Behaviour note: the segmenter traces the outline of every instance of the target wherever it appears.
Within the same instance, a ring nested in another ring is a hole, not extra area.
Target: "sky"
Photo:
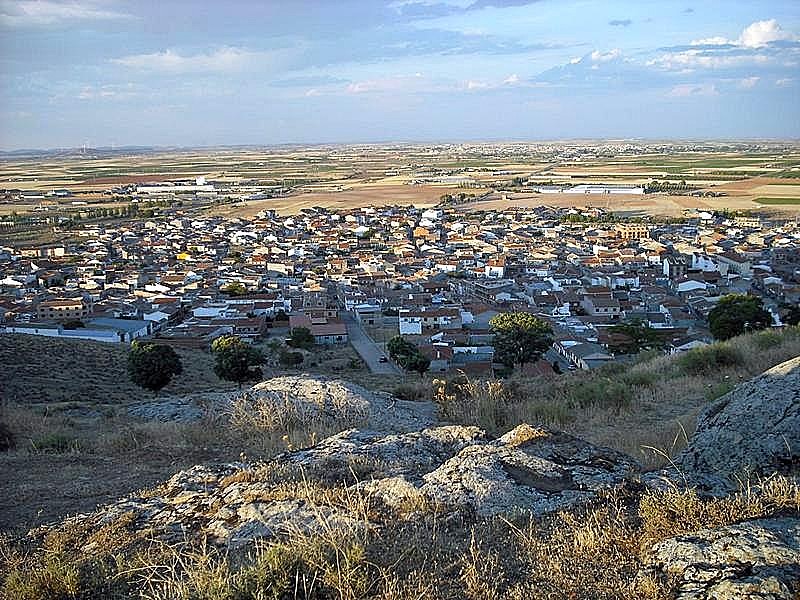
[[[0,0],[0,149],[141,145],[172,146],[393,141],[523,140],[644,138],[663,139],[800,138],[800,1],[662,0],[237,0]]]

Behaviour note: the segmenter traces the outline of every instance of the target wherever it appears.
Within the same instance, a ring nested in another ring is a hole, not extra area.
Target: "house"
[[[606,353],[602,346],[594,343],[575,340],[560,340],[553,343],[553,349],[560,355],[580,369],[587,370],[591,370],[612,362],[614,357]]]
[[[613,318],[619,317],[622,309],[620,303],[616,298],[597,295],[587,295],[580,304],[590,316],[601,316]]]
[[[328,345],[345,344],[349,341],[346,324],[342,321],[337,319],[330,319],[325,316],[320,316],[312,317],[305,313],[293,314],[289,316],[289,327],[290,331],[302,327],[308,329],[313,337],[316,345]]]
[[[674,340],[666,347],[669,354],[676,354],[709,345],[708,336],[698,334],[694,334]]]
[[[446,329],[444,330],[461,329],[462,325],[461,316],[461,311],[457,308],[433,308],[420,310],[402,309],[399,311],[398,318],[401,335],[419,335],[425,330],[433,329],[435,330]]]
[[[68,299],[64,298],[42,301],[37,307],[37,318],[42,321],[52,321],[81,320],[87,318],[91,312],[91,302],[87,302],[82,298],[78,298]]]

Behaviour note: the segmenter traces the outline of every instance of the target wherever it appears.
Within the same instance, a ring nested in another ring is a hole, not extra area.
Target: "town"
[[[366,366],[374,373],[400,373],[387,343],[398,334],[418,347],[430,372],[490,376],[509,372],[495,357],[491,319],[502,312],[528,312],[550,324],[554,333],[552,344],[539,361],[521,366],[527,376],[593,369],[652,348],[674,354],[713,342],[706,317],[727,293],[759,296],[776,327],[796,321],[800,290],[800,227],[797,220],[686,209],[680,218],[626,218],[601,207],[539,207],[467,212],[446,200],[431,208],[395,205],[337,210],[311,206],[290,217],[266,208],[251,218],[229,218],[194,213],[178,208],[125,222],[78,224],[69,242],[0,248],[0,332],[117,343],[147,339],[174,346],[207,349],[216,338],[230,334],[257,345],[271,338],[282,342],[298,328],[308,329],[316,345],[352,345]],[[283,352],[286,365],[298,366],[302,359]],[[199,179],[192,192],[202,194],[210,185]]]

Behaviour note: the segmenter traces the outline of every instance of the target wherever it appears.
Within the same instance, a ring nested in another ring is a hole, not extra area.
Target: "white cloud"
[[[775,81],[775,84],[780,87],[791,85],[795,80],[794,78],[782,78]]]
[[[726,45],[730,43],[726,38],[719,36],[707,38],[692,41],[689,45],[696,46],[711,46]]]
[[[261,60],[267,58],[266,53],[254,52],[234,47],[223,47],[211,52],[192,55],[182,55],[170,49],[160,52],[145,54],[133,55],[111,60],[115,63],[130,68],[175,73],[202,72],[224,72],[237,71],[249,66],[257,64]]]
[[[696,46],[715,46],[730,45],[748,48],[760,48],[776,41],[797,39],[793,35],[788,32],[783,30],[778,22],[774,19],[758,21],[751,24],[743,30],[738,39],[734,40],[730,40],[721,36],[716,36],[692,41],[689,45]]]
[[[604,53],[600,51],[596,50],[591,53],[590,57],[593,62],[608,62],[616,59],[621,56],[621,51],[618,49],[613,49]]]
[[[67,21],[94,20],[114,20],[131,18],[131,15],[106,8],[101,3],[92,1],[73,1],[61,2],[50,0],[21,0],[17,1],[5,0],[0,0],[0,24],[11,27],[44,26]]]
[[[400,75],[392,77],[380,78],[360,81],[349,84],[344,90],[349,94],[383,93],[388,92],[421,92],[434,91],[441,88],[438,82],[430,79],[418,72],[413,75]]]
[[[647,62],[646,66],[654,66],[669,70],[677,70],[683,72],[690,72],[695,69],[702,68],[707,69],[730,68],[749,65],[762,65],[770,62],[770,56],[763,54],[715,54],[693,49],[680,52],[668,53]]]
[[[782,29],[775,19],[753,22],[744,29],[737,39],[731,40],[718,36],[695,40],[689,45],[698,47],[676,52],[669,52],[647,62],[647,66],[654,66],[669,70],[676,70],[686,73],[698,69],[712,69],[761,66],[775,62],[784,57],[779,57],[767,47],[774,42],[784,40],[793,40],[798,38]],[[791,49],[786,50],[791,53]]]
[[[514,85],[519,83],[520,82],[520,78],[515,74],[511,74],[511,75],[504,80],[503,79],[503,84],[508,85]]]
[[[466,90],[488,89],[489,85],[488,83],[478,81],[470,80],[465,83]]]
[[[762,47],[774,41],[788,40],[793,39],[792,35],[782,29],[775,19],[759,21],[753,23],[744,29],[738,40],[738,44],[750,48],[757,48]]]
[[[697,96],[717,96],[719,93],[715,85],[706,83],[702,84],[681,84],[673,87],[667,95],[671,97],[681,98]]]
[[[76,97],[81,100],[125,100],[136,96],[141,95],[141,91],[137,90],[133,82],[121,85],[85,86],[77,93]]]
[[[739,83],[739,87],[746,89],[751,89],[755,87],[758,83],[760,81],[760,77],[755,76],[751,76],[740,80]]]

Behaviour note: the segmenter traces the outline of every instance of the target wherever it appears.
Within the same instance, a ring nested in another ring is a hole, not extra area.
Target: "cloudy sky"
[[[800,138],[800,1],[662,0],[603,1],[573,0],[123,0],[0,0],[0,149],[120,145],[196,145],[415,140],[544,139],[633,137],[650,138]]]

